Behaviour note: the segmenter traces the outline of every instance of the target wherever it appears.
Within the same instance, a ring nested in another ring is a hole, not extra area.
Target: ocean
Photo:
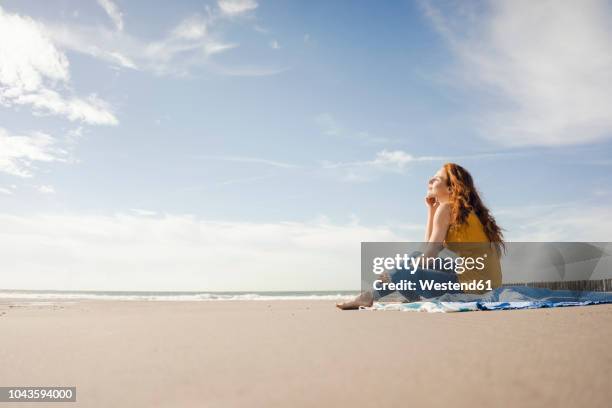
[[[309,291],[263,292],[258,291],[244,292],[169,292],[127,291],[68,291],[46,290],[0,290],[0,299],[54,300],[98,300],[151,301],[262,301],[285,300],[343,300],[350,299],[357,295],[359,291]]]

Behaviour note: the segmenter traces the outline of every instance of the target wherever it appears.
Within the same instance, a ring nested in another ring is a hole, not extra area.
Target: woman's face
[[[451,190],[447,183],[448,183],[447,177],[444,168],[440,168],[433,177],[429,180],[428,185],[428,195],[435,197],[439,201],[448,201],[450,194]]]

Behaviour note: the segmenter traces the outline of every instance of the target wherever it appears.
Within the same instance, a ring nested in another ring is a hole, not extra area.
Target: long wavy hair
[[[451,208],[451,229],[457,229],[466,223],[469,213],[473,210],[484,228],[485,233],[490,242],[494,245],[497,252],[500,256],[502,251],[507,252],[501,227],[499,227],[489,210],[483,203],[477,190],[474,185],[473,179],[471,175],[466,169],[459,165],[454,163],[446,163],[443,167],[446,173],[448,186],[451,188],[450,198]]]

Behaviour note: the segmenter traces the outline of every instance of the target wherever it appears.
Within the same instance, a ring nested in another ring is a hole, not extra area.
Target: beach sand
[[[438,314],[380,311],[338,311],[330,301],[233,301],[199,302],[92,301],[37,303],[3,300],[0,306],[0,386],[77,386],[77,403],[0,403],[2,407],[272,407],[354,406],[375,407],[483,406],[556,407],[603,407],[612,405],[612,305],[532,310]]]

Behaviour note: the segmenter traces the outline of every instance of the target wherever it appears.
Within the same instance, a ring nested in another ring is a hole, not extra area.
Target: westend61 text
[[[444,282],[437,282],[433,280],[418,280],[419,284],[421,290],[433,291],[475,291],[492,290],[491,280],[475,280],[468,282],[456,282],[452,281]],[[384,290],[399,291],[413,291],[417,289],[416,282],[407,280],[401,280],[398,282],[384,282],[381,280],[375,280],[373,283],[373,288],[378,291]]]
[[[475,258],[471,257],[443,257],[413,257],[406,254],[396,254],[396,257],[377,257],[373,259],[373,265],[372,272],[378,275],[388,270],[401,269],[405,270],[410,269],[410,273],[414,274],[418,268],[425,269],[446,270],[453,269],[456,273],[460,274],[466,271],[475,269],[480,271],[485,268],[484,262],[487,255]]]

